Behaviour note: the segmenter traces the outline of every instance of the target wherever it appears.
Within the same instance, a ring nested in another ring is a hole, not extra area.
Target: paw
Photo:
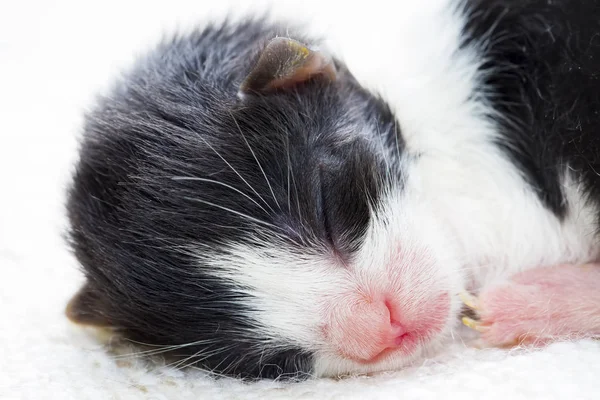
[[[477,314],[478,320],[464,316],[463,323],[481,333],[481,339],[487,346],[510,346],[522,344],[544,345],[549,342],[562,339],[600,336],[600,264],[587,264],[582,266],[568,265],[530,270],[516,275],[504,284],[484,289],[477,298],[467,293],[460,294],[464,304]]]

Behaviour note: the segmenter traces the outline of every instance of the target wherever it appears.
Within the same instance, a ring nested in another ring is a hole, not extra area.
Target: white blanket
[[[319,379],[294,384],[266,381],[248,384],[228,379],[214,380],[197,371],[180,371],[171,367],[161,367],[132,358],[115,358],[89,332],[70,324],[63,316],[64,305],[83,280],[61,237],[65,225],[63,208],[64,192],[76,153],[76,138],[81,126],[83,109],[90,105],[93,94],[105,87],[115,73],[164,31],[179,24],[185,25],[234,7],[237,12],[263,7],[245,2],[219,1],[171,1],[152,4],[147,1],[62,2],[39,0],[4,3],[0,9],[0,399],[99,399],[209,399],[232,398],[269,399],[308,398],[325,399],[363,398],[434,399],[444,398],[531,399],[600,399],[600,342],[588,341],[555,344],[543,350],[474,350],[458,341],[436,360],[426,360],[404,371],[342,380]],[[335,10],[336,5],[322,2],[290,2],[280,6],[294,13],[314,14],[323,9]],[[357,9],[355,19],[330,20],[331,25],[356,23],[364,30],[374,21],[361,20]],[[339,7],[351,7],[347,2]]]

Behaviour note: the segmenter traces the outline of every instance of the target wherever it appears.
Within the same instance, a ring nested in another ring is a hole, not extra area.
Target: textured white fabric
[[[64,191],[75,155],[76,136],[81,126],[83,110],[91,103],[92,96],[138,53],[166,29],[233,8],[237,11],[261,9],[261,3],[222,1],[172,1],[153,4],[143,1],[61,2],[38,0],[1,4],[0,13],[0,399],[182,399],[250,398],[264,400],[294,398],[343,399],[347,398],[404,399],[474,398],[501,399],[595,399],[600,398],[600,342],[588,341],[555,344],[543,350],[477,350],[468,348],[458,341],[442,356],[401,372],[336,380],[322,379],[293,384],[266,381],[247,385],[230,379],[213,380],[196,371],[183,372],[128,358],[117,359],[106,351],[91,333],[71,325],[63,316],[64,305],[81,284],[82,278],[62,239]],[[322,2],[285,2],[280,8],[309,15],[326,9],[334,16],[336,4]],[[358,8],[353,19],[331,20],[325,31],[338,24],[356,24],[366,31],[376,20],[361,20]]]

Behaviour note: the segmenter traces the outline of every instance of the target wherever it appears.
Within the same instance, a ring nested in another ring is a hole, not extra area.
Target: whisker
[[[191,364],[188,368],[196,370],[208,375],[212,377],[223,378],[231,378],[231,376],[213,371],[210,370],[202,367],[198,367]]]
[[[215,372],[220,366],[224,362],[229,358],[229,354],[228,356],[224,357],[222,361],[213,368],[208,371],[212,374],[219,374]],[[233,362],[230,362],[228,366],[224,371],[227,371],[233,364]]]
[[[398,158],[399,161],[401,156],[400,150],[398,134],[397,121],[398,120],[394,119],[394,136],[396,145],[396,149]]]
[[[177,370],[182,369],[184,368],[178,368],[183,364],[184,364],[191,359],[199,355],[203,351],[207,349],[202,349],[189,356],[175,361],[165,365],[165,367],[171,367]],[[192,364],[196,362],[195,360]]]
[[[233,214],[243,217],[251,221],[270,227],[278,231],[278,227],[274,225],[256,218],[250,216],[241,212],[231,209],[227,207],[216,204],[205,200],[188,197],[183,197],[186,199],[191,201],[200,202],[204,204],[230,212]]]
[[[391,166],[389,160],[389,155],[387,149],[384,147],[383,138],[381,134],[380,128],[378,123],[376,123],[376,126],[378,134],[377,136],[379,144],[380,145],[386,167],[386,171],[385,173],[387,182],[391,182]]]
[[[216,155],[223,160],[228,167],[251,189],[262,201],[262,202],[274,212],[274,210],[270,206],[259,193],[255,190],[253,186],[249,184],[249,183],[219,152],[204,138],[202,136],[198,136]]]
[[[232,349],[236,346],[230,345],[221,348],[215,349],[211,351],[207,352],[200,351],[189,357],[188,357],[181,362],[177,364],[175,368],[179,370],[187,368],[197,363],[205,360],[210,357]],[[197,359],[192,359],[196,357],[202,357]]]
[[[302,217],[301,208],[299,200],[299,193],[293,169],[291,169],[291,176],[294,187],[297,209],[299,222],[302,227],[305,228],[304,222]],[[289,210],[291,214],[291,207]],[[309,230],[304,229],[307,231]]]
[[[287,200],[288,210],[291,214],[291,186],[290,181],[293,181],[299,222],[302,227],[305,227],[302,218],[301,210],[298,193],[298,190],[295,177],[294,172],[291,161],[290,154],[289,136],[286,130],[286,142],[287,164],[287,190],[288,198]],[[298,237],[302,236],[298,232],[297,231],[293,230]]]
[[[205,178],[193,177],[172,177],[173,180],[183,180],[200,181],[218,184],[228,188],[240,194],[251,201],[267,214],[269,214],[268,211],[252,198],[238,189],[232,186],[225,183],[210,179]]]
[[[241,129],[237,121],[231,112],[229,112],[239,132],[247,146],[254,158],[258,166],[262,173],[269,188],[273,197],[273,199],[279,208],[280,209],[282,208],[281,207],[276,198],[275,194],[267,176],[266,175],[263,168],[246,138]]]
[[[134,341],[130,339],[126,339],[129,341],[138,344],[146,346],[150,346],[159,347],[159,348],[124,354],[116,355],[111,358],[115,359],[138,358],[138,357],[151,356],[183,348],[200,344],[209,343],[204,340],[177,345],[155,345],[138,342]]]
[[[291,198],[290,185],[291,164],[290,153],[290,149],[289,136],[286,131],[285,139],[287,162],[287,200],[288,210],[291,211],[291,207],[290,202],[291,204],[290,196]]]

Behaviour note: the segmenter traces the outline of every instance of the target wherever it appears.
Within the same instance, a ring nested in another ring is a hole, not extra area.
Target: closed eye
[[[324,231],[324,236],[327,244],[332,254],[339,262],[345,266],[348,260],[347,255],[340,248],[337,242],[339,239],[334,233],[334,231],[328,206],[328,201],[326,193],[326,186],[323,168],[323,164],[319,164],[319,186],[318,213],[317,215],[321,218]]]
[[[325,233],[325,237],[329,245],[333,248],[335,248],[334,238],[331,225],[327,211],[327,201],[325,192],[323,170],[323,166],[322,163],[319,167],[319,194],[320,198],[318,202],[318,207],[319,213],[317,214],[321,217]]]

